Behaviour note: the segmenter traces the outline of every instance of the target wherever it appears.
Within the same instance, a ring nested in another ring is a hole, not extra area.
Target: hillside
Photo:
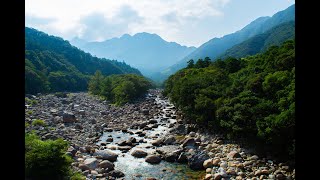
[[[100,70],[104,75],[132,73],[142,75],[139,71],[122,62],[108,60],[95,57],[73,46],[68,42],[59,37],[51,36],[35,29],[25,27],[25,92],[28,93],[49,92],[60,91],[82,91],[87,89],[87,83],[90,76],[94,74],[96,70]]]
[[[187,56],[182,59],[176,64],[163,71],[163,74],[170,75],[178,70],[187,66],[187,63],[190,59],[197,60],[201,58],[209,57],[213,60],[215,59],[223,53],[228,49],[235,45],[240,43],[254,36],[265,32],[272,28],[285,22],[294,21],[295,19],[295,4],[286,9],[275,14],[271,17],[262,17],[258,18],[246,26],[242,29],[234,33],[226,35],[220,38],[214,38],[205,43],[198,48],[193,52]]]
[[[237,58],[244,57],[248,55],[253,55],[263,51],[267,50],[267,48],[273,45],[281,45],[284,41],[292,39],[294,39],[295,35],[295,22],[293,21],[289,21],[291,22],[284,23],[271,29],[268,31],[262,34],[257,35],[241,43],[234,46],[226,51],[223,55],[222,55],[218,57],[224,59],[228,57],[233,57]]]

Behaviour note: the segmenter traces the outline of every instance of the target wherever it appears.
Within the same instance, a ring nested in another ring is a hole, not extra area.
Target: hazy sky
[[[25,10],[26,26],[35,28],[51,35],[59,36],[69,40],[75,37],[79,37],[88,41],[101,41],[115,37],[119,37],[126,33],[132,35],[139,32],[143,32],[156,33],[166,40],[175,42],[184,45],[197,47],[214,37],[219,37],[239,30],[255,19],[262,16],[270,16],[277,12],[286,8],[295,3],[295,0],[25,0]]]

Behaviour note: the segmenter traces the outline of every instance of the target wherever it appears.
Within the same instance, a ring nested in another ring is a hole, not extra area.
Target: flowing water
[[[159,126],[150,130],[145,130],[147,136],[143,137],[139,137],[138,134],[126,133],[119,131],[105,132],[98,143],[105,142],[107,138],[112,137],[114,141],[108,144],[109,148],[116,147],[116,143],[120,141],[126,140],[132,137],[136,137],[137,143],[141,138],[145,141],[140,143],[127,152],[123,152],[119,150],[111,150],[119,155],[117,161],[114,162],[116,170],[122,171],[125,175],[125,179],[143,180],[149,177],[153,177],[158,179],[169,180],[202,179],[205,175],[204,171],[193,171],[185,164],[173,163],[167,162],[163,160],[158,164],[150,164],[145,162],[145,158],[137,158],[132,156],[131,152],[136,149],[140,149],[148,153],[148,154],[152,154],[157,149],[150,142],[154,139],[159,137],[163,137],[168,134],[169,128],[169,124],[174,122],[177,120],[166,117],[165,112],[170,110],[174,115],[175,112],[171,109],[172,105],[168,101],[161,99],[158,97],[154,99],[158,104],[162,104],[165,108],[161,111],[163,112],[160,117],[154,117],[158,122]],[[142,130],[127,129],[134,133]]]

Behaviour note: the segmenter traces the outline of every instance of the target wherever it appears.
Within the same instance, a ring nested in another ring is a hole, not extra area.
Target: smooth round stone
[[[228,166],[226,162],[222,162],[220,165],[220,167],[225,168]]]

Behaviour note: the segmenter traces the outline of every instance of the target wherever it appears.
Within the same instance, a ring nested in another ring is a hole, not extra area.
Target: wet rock
[[[150,119],[148,123],[151,124],[156,124],[157,122],[157,120],[155,119],[151,119],[151,121]]]
[[[146,157],[145,161],[151,164],[157,164],[161,162],[161,160],[160,156],[154,155],[150,155]]]
[[[167,139],[166,137],[163,143],[167,145],[172,144],[176,141],[175,137],[173,136],[169,136]]]
[[[186,154],[183,152],[178,156],[177,162],[182,163],[187,163],[188,161]]]
[[[220,161],[220,159],[213,159],[212,162],[213,167],[214,166],[218,166]]]
[[[108,160],[112,162],[116,161],[118,156],[117,154],[111,151],[107,150],[99,150],[95,152],[94,153],[93,155],[104,160]]]
[[[158,139],[157,139],[151,142],[152,145],[155,146],[160,146],[162,144],[163,140],[160,138]]]
[[[199,170],[204,169],[203,164],[205,160],[209,159],[209,157],[206,153],[202,151],[199,151],[197,152],[188,159],[188,164],[191,169],[195,170]]]
[[[138,150],[135,150],[130,154],[135,157],[140,158],[147,156],[147,153],[145,151],[137,149]]]
[[[109,138],[108,139],[107,137],[106,142],[113,142],[113,138],[111,137]]]
[[[117,178],[124,177],[125,176],[123,172],[116,170],[111,171],[109,172],[109,176]]]
[[[104,161],[100,162],[98,166],[101,168],[108,169],[109,170],[113,170],[114,168],[114,164],[111,162],[107,160],[102,160]]]
[[[183,147],[190,146],[195,146],[195,142],[194,138],[187,138],[182,144]]]
[[[213,179],[216,180],[220,180],[222,177],[220,173],[216,173],[213,175]]]
[[[82,171],[89,170],[90,170],[90,167],[86,166],[88,165],[83,164],[79,164],[78,168],[82,170]]]
[[[196,135],[196,133],[192,131],[189,133],[190,138],[191,137],[195,137]]]
[[[123,151],[127,151],[131,149],[133,147],[129,146],[120,146],[119,145],[118,150]]]
[[[209,180],[214,177],[213,176],[212,174],[206,174],[204,179],[207,180]]]

